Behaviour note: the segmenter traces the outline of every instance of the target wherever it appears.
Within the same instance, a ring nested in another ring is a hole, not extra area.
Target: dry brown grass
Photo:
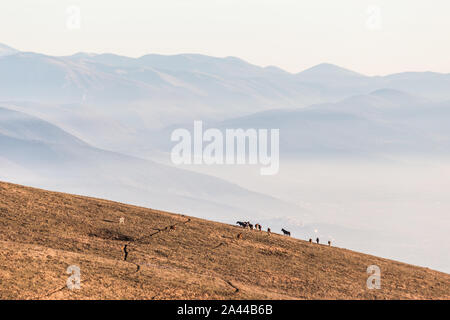
[[[0,298],[5,299],[448,299],[450,295],[450,275],[427,269],[325,245],[319,245],[276,234],[246,230],[230,225],[108,201],[73,195],[51,192],[0,182]],[[366,286],[366,267],[373,264],[378,265],[382,273],[381,290],[369,290]],[[71,291],[66,288],[66,269],[70,264],[81,267],[81,289]],[[128,244],[129,256],[124,262],[124,244]],[[120,217],[125,217],[125,224],[119,224]]]

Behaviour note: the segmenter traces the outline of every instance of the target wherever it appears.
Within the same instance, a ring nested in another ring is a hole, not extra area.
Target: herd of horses
[[[258,223],[254,225],[248,221],[238,221],[235,223],[243,228],[252,230],[255,229],[259,231],[262,231],[262,226],[259,224]],[[291,236],[291,232],[286,230],[283,227],[281,230],[283,234],[287,236]],[[267,229],[268,234],[271,234],[271,230],[272,229],[268,228]],[[317,236],[316,241],[318,245],[320,242],[319,238]],[[242,238],[242,234],[239,234],[238,238]],[[329,239],[328,244],[330,246],[331,246],[331,242]],[[312,239],[310,237],[309,242],[312,243]]]

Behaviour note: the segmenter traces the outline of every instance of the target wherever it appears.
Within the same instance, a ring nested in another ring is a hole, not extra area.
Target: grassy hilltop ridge
[[[450,275],[424,268],[325,245],[319,245],[277,234],[271,234],[187,216],[133,206],[110,201],[48,191],[0,182],[0,299],[450,299]],[[370,264],[381,268],[381,290],[369,290],[366,286],[368,275],[365,271]],[[70,290],[66,288],[67,268],[72,265],[80,266],[81,275],[81,289]],[[124,245],[127,245],[128,257],[124,262]],[[123,216],[124,223],[118,223]]]

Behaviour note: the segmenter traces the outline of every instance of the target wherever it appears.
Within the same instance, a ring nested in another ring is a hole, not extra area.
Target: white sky
[[[181,53],[199,53],[216,56],[236,56],[260,66],[275,65],[294,73],[323,62],[333,63],[369,75],[409,71],[432,71],[450,73],[450,0],[340,0],[158,0],[1,0],[0,5],[0,42],[24,51],[32,51],[55,55],[66,55],[81,51],[98,53],[109,52],[135,57],[150,53],[172,54]],[[66,9],[71,6],[80,7],[80,29],[71,29],[66,26],[69,16]],[[381,15],[376,15],[378,7]]]

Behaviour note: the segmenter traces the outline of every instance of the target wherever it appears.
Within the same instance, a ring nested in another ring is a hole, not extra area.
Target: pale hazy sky
[[[81,51],[98,53],[109,52],[135,57],[150,53],[170,54],[183,53],[199,53],[221,57],[236,56],[260,66],[275,65],[291,72],[296,72],[323,62],[333,63],[366,74],[384,74],[405,71],[432,71],[450,73],[450,0],[307,0],[128,0],[1,0],[0,5],[0,42],[24,51],[32,51],[55,55],[66,55]],[[80,8],[80,27],[78,30],[74,11],[68,10],[72,5]]]

